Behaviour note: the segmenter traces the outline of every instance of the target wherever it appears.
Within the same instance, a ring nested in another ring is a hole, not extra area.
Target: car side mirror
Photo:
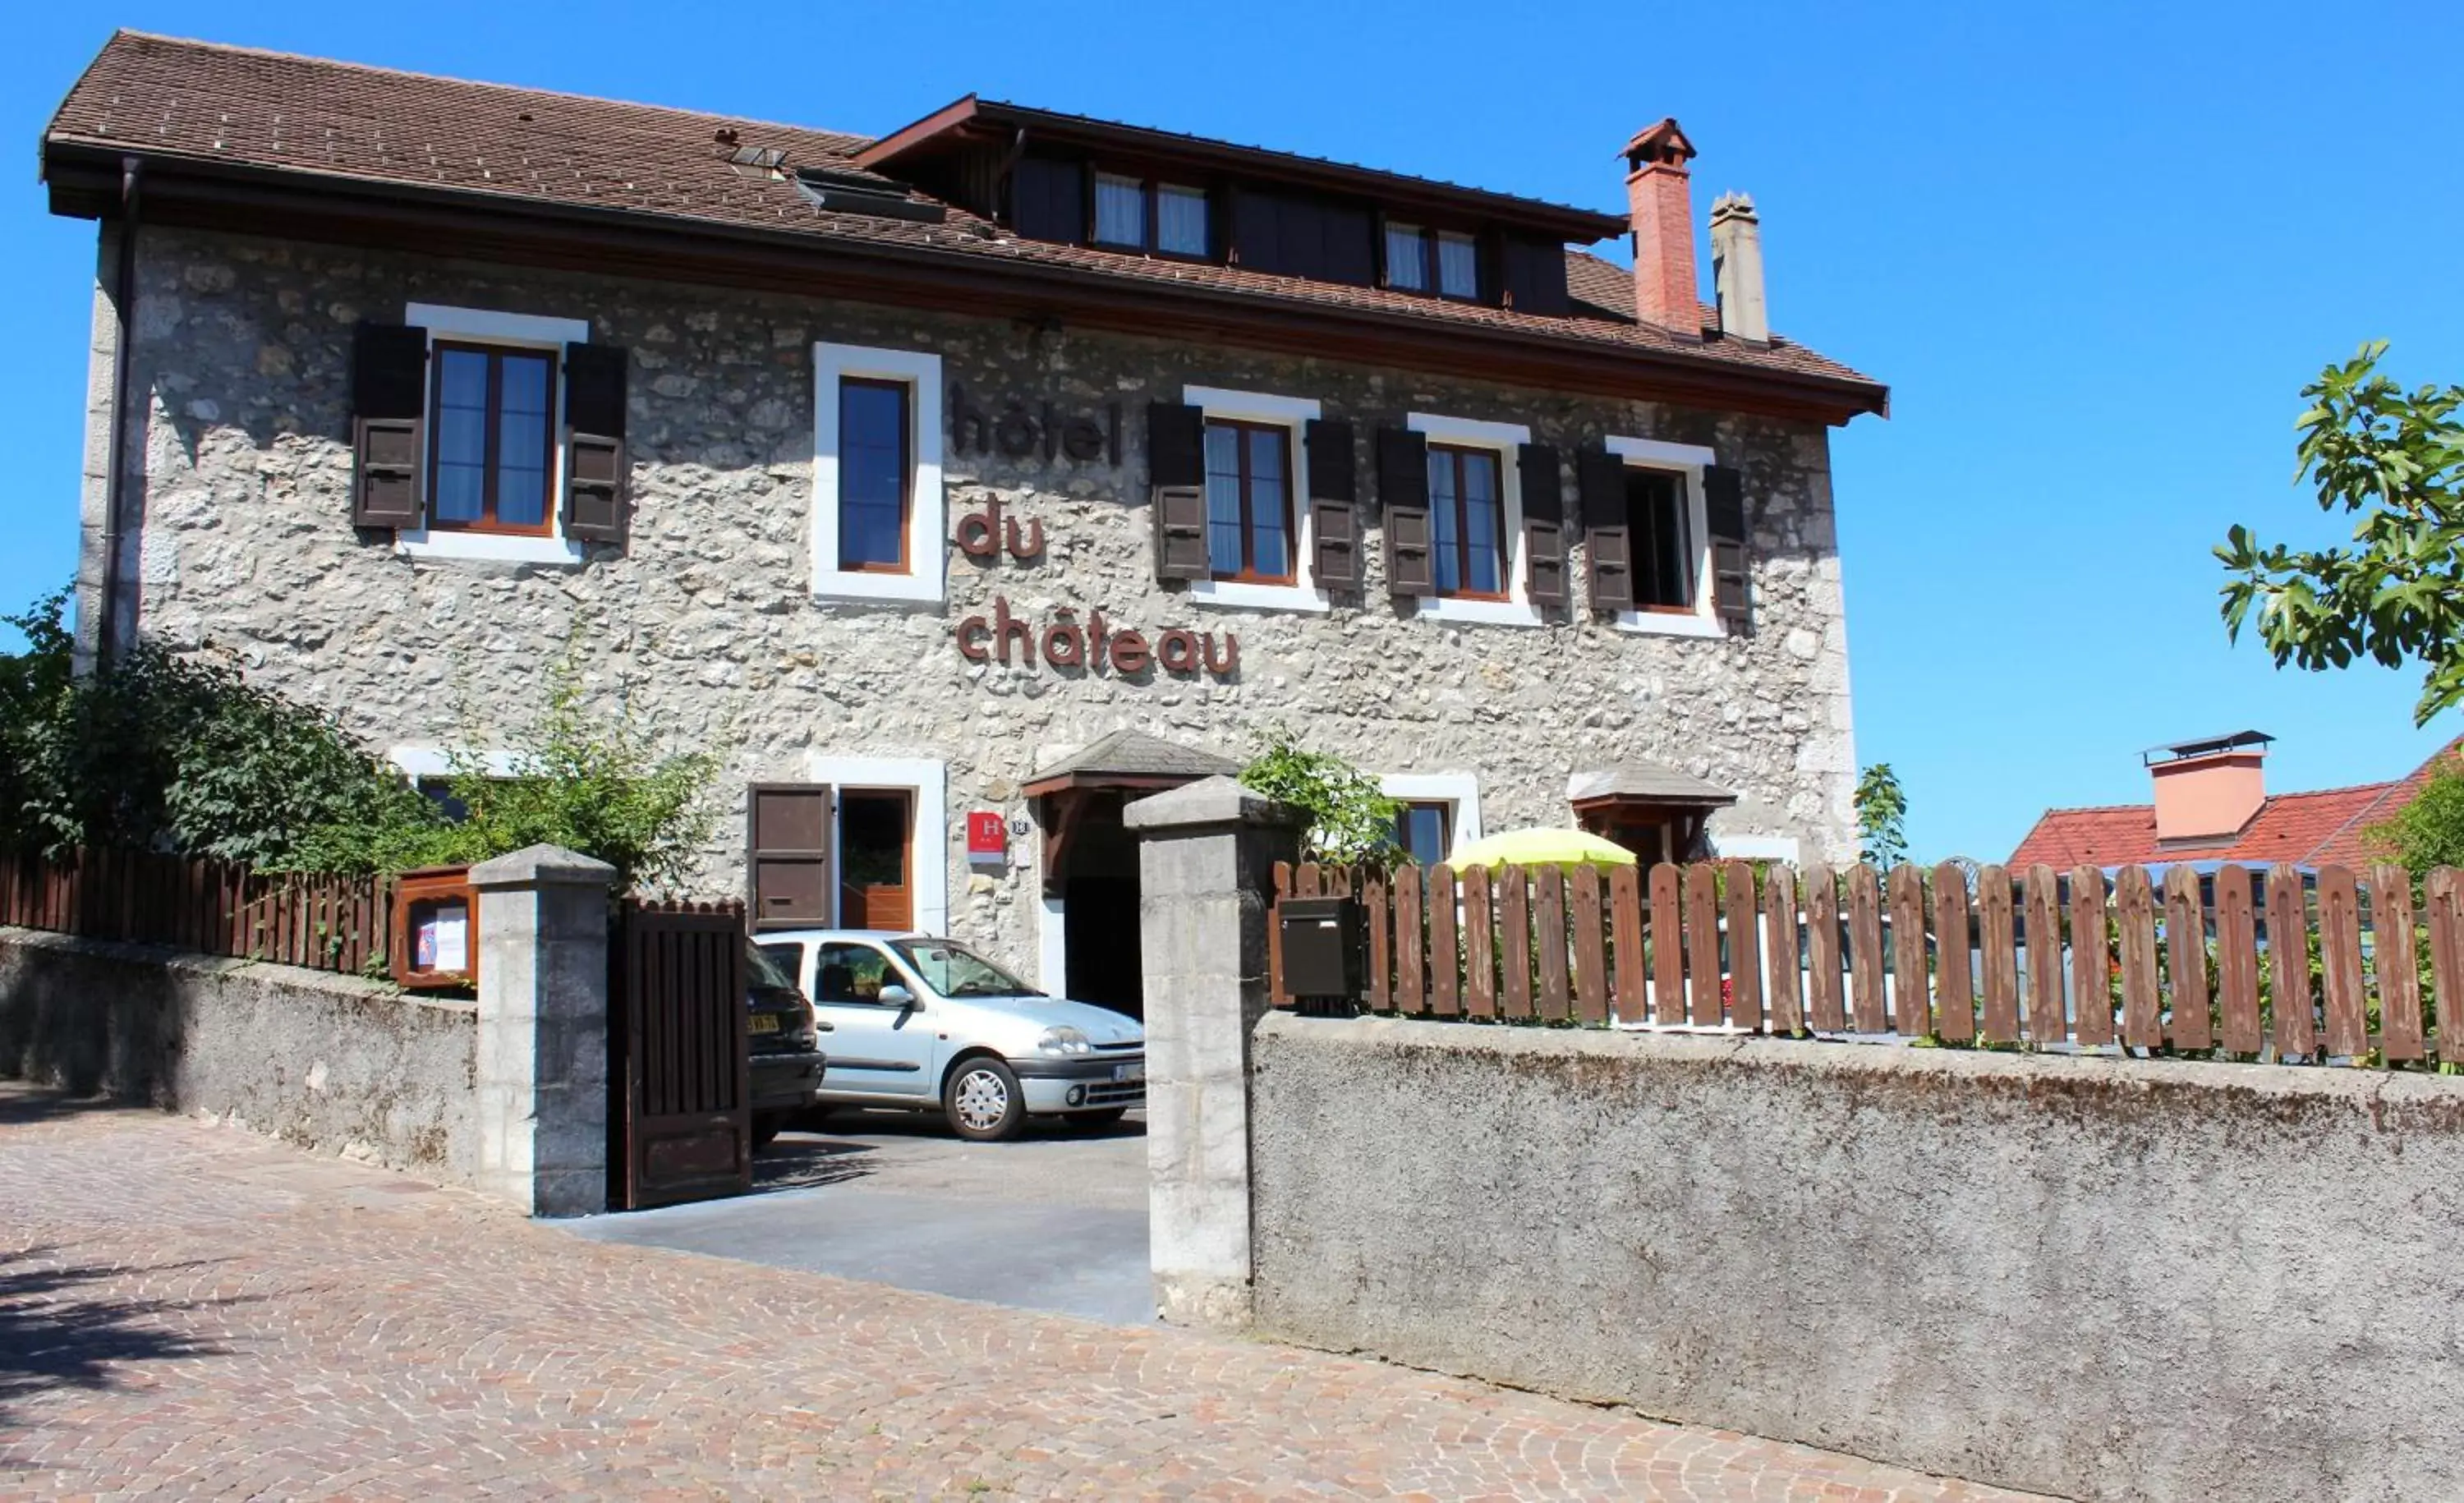
[[[877,1000],[880,1005],[911,1010],[921,1010],[921,1003],[912,991],[902,984],[893,983],[883,985],[878,992]]]

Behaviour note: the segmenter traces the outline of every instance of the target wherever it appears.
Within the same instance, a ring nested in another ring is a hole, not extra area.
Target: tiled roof
[[[2387,820],[2417,792],[2443,758],[2456,755],[2464,743],[2459,738],[2403,779],[2326,790],[2269,795],[2246,828],[2228,838],[2202,844],[2158,843],[2152,805],[2048,809],[2010,859],[2015,869],[2043,863],[2062,871],[2082,865],[2109,868],[2125,865],[2231,861],[2250,865],[2286,862],[2308,868],[2327,864],[2360,865],[2378,857],[2367,840],[2367,830]]]
[[[1606,768],[1575,771],[1570,778],[1568,799],[1578,802],[1612,797],[1708,806],[1734,805],[1738,793],[1661,763],[1636,758]]]
[[[739,174],[719,139],[784,151],[785,165],[847,170],[870,138],[752,120],[429,76],[122,31],[111,38],[63,101],[45,134],[45,149],[87,147],[502,199],[507,202],[617,210],[680,225],[792,233],[825,242],[895,246],[982,264],[1064,267],[1129,282],[1200,287],[1283,304],[1372,312],[1436,324],[1549,336],[1579,345],[1691,360],[1715,367],[1873,386],[1869,377],[1776,337],[1767,349],[1712,337],[1697,343],[1636,320],[1630,274],[1582,252],[1568,252],[1574,317],[1561,319],[1219,266],[1184,263],[1009,237],[989,222],[953,207],[941,224],[821,210],[790,182]]]
[[[1183,776],[1193,779],[1240,773],[1243,764],[1233,759],[1204,749],[1169,741],[1140,731],[1126,729],[1111,733],[1047,766],[1037,768],[1028,781],[1033,784],[1064,776],[1103,774],[1138,777]]]

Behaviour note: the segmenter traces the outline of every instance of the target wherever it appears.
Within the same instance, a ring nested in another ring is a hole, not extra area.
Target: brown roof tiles
[[[1858,405],[1881,410],[1882,388],[1850,368],[1778,338],[1766,349],[1709,337],[1698,342],[1636,320],[1631,276],[1609,261],[1569,251],[1573,318],[1551,318],[1400,293],[1017,239],[954,206],[939,224],[820,210],[788,181],[732,167],[729,144],[783,150],[786,166],[851,170],[869,137],[657,106],[449,78],[121,31],[106,44],[59,107],[44,137],[46,154],[83,147],[345,179],[358,184],[435,189],[561,207],[609,210],[719,230],[782,232],[847,244],[892,246],[976,262],[1064,266],[1130,283],[1180,284],[1283,304],[1368,312],[1437,324],[1542,336],[1596,348],[1679,358],[1715,367],[1870,387]],[[1705,309],[1705,329],[1716,336],[1716,320]]]

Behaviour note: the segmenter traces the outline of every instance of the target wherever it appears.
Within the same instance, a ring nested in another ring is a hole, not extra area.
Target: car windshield
[[[998,966],[951,940],[937,939],[893,939],[891,947],[935,992],[946,997],[994,997],[1045,995]]]

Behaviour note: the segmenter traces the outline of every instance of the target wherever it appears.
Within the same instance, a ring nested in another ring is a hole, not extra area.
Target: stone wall
[[[2452,1419],[2464,1400],[2464,1268],[2453,1251],[2464,1218],[2464,1081],[2416,1074],[2176,1062],[2124,1062],[1272,1015],[1255,1032],[1252,1116],[1257,1319],[1269,1334],[2011,1486],[2093,1498],[2415,1499],[2464,1495],[2464,1449]]]
[[[473,1110],[476,1007],[401,995],[380,983],[291,967],[196,956],[0,927],[0,1075],[217,1117],[306,1148],[379,1163],[439,1182],[474,1184],[481,1157]]]
[[[945,761],[952,927],[1023,963],[1036,956],[1039,915],[1031,841],[1006,871],[966,866],[959,811],[1026,812],[1018,785],[1034,765],[1126,725],[1243,756],[1283,724],[1378,773],[1476,772],[1486,827],[1565,820],[1569,771],[1637,756],[1661,760],[1746,794],[1714,829],[1800,838],[1809,858],[1850,850],[1854,761],[1826,433],[1818,426],[1703,413],[1242,351],[814,299],[499,268],[420,256],[148,230],[142,244],[136,359],[150,409],[143,448],[143,629],[163,642],[231,652],[257,679],[334,711],[375,744],[467,742],[539,702],[546,669],[573,639],[597,703],[628,705],[664,744],[720,747],[735,817],[707,853],[702,889],[738,885],[743,784],[803,777],[811,755],[935,757]],[[1413,620],[1386,601],[1370,531],[1371,592],[1325,614],[1215,608],[1155,584],[1144,482],[1143,409],[1194,384],[1316,398],[1359,429],[1365,473],[1371,430],[1416,410],[1522,423],[1568,451],[1610,433],[1710,445],[1745,474],[1755,539],[1755,634],[1709,640],[1633,635],[1579,610],[1542,628]],[[400,321],[413,300],[589,320],[593,339],[630,347],[635,513],[630,548],[567,568],[412,560],[348,526],[350,341],[356,320]],[[917,607],[816,602],[808,550],[815,341],[936,351],[947,382],[982,403],[1122,414],[1122,462],[951,455],[948,525],[990,500],[1044,525],[1048,548],[1033,565],[952,555],[946,602]],[[1036,622],[1097,608],[1118,625],[1239,632],[1240,667],[1229,678],[970,663],[956,650],[953,628],[999,597]]]

